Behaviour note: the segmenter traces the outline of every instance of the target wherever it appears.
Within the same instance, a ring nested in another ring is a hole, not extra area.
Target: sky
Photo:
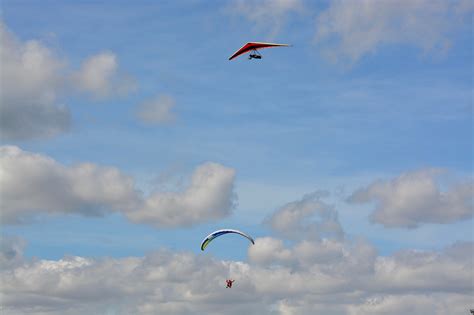
[[[1,4],[0,186],[1,270],[0,304],[3,314],[301,314],[348,315],[369,314],[465,314],[474,307],[473,50],[473,3],[467,0],[363,1],[324,0],[126,1],[6,1]],[[248,41],[285,43],[292,46],[261,50],[262,60],[249,60],[244,55],[229,62],[228,57]],[[240,229],[255,238],[255,245],[236,235],[221,236],[201,252],[200,243],[207,234],[221,228]],[[225,289],[225,279],[236,279],[232,289]]]

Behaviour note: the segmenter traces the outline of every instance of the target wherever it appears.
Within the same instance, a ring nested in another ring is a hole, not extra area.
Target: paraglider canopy
[[[269,43],[259,42],[248,42],[238,50],[231,56],[230,55],[229,60],[231,60],[237,57],[250,51],[254,52],[249,55],[249,59],[261,59],[261,55],[257,52],[257,50],[265,48],[280,47],[287,47],[290,45],[286,44]]]
[[[203,251],[212,240],[222,235],[230,233],[235,233],[247,238],[252,244],[256,244],[252,237],[240,231],[231,229],[221,229],[223,230],[218,230],[210,234],[202,241],[201,246],[201,250]]]

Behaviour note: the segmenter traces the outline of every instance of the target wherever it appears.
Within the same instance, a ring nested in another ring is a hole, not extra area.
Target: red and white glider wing
[[[267,43],[259,42],[250,42],[248,43],[247,43],[238,50],[231,56],[230,55],[229,60],[231,60],[243,54],[252,50],[256,50],[265,48],[278,47],[287,47],[290,45],[286,44]]]

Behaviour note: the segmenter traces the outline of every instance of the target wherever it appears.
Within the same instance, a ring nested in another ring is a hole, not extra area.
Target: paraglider
[[[218,230],[210,234],[202,241],[201,246],[201,250],[204,251],[204,250],[208,245],[211,241],[218,237],[226,234],[233,233],[238,234],[246,238],[253,244],[255,244],[255,242],[252,237],[251,237],[243,232],[237,230],[231,229],[221,229],[223,230]]]
[[[246,238],[253,244],[255,244],[255,242],[252,237],[245,233],[237,230],[231,229],[222,229],[214,232],[210,234],[202,241],[201,246],[201,250],[204,251],[204,249],[208,246],[211,241],[220,236],[231,233],[237,234],[242,236]],[[233,282],[236,280],[228,279],[226,281],[226,288],[232,288]]]
[[[258,49],[277,47],[287,47],[291,45],[285,44],[270,43],[258,42],[248,42],[238,50],[232,55],[229,57],[229,61],[237,57],[250,51],[251,52],[249,55],[248,59],[260,59],[263,57],[259,54]]]

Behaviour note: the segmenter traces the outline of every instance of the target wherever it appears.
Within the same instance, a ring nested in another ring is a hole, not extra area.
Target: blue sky
[[[50,158],[67,168],[82,163],[111,167],[134,180],[135,189],[145,196],[155,191],[184,191],[197,167],[209,161],[235,171],[232,190],[238,201],[229,211],[189,225],[158,228],[128,219],[120,210],[105,210],[104,216],[84,216],[82,212],[65,209],[54,215],[47,209],[23,209],[37,219],[25,224],[2,224],[3,237],[19,237],[27,243],[23,254],[28,258],[59,260],[66,255],[97,258],[139,256],[164,248],[177,252],[188,251],[200,256],[199,243],[210,230],[226,227],[243,229],[256,237],[280,237],[278,228],[261,222],[289,203],[301,200],[304,195],[321,190],[331,193],[323,201],[333,205],[347,240],[362,238],[374,246],[380,256],[390,256],[400,250],[440,250],[457,242],[473,242],[472,195],[460,209],[468,213],[435,216],[428,211],[415,215],[418,225],[413,228],[383,219],[371,222],[369,217],[377,208],[408,214],[424,206],[449,211],[458,204],[437,204],[437,195],[456,191],[457,183],[472,183],[473,151],[472,76],[472,9],[464,2],[420,2],[421,7],[398,4],[384,13],[364,11],[373,26],[361,26],[363,42],[358,48],[343,39],[359,37],[357,19],[345,21],[343,14],[358,2],[320,1],[189,1],[98,1],[60,2],[3,1],[2,20],[6,30],[22,45],[30,40],[36,40],[51,53],[50,59],[63,63],[57,77],[78,77],[86,59],[99,54],[114,55],[116,63],[114,75],[107,84],[126,84],[126,91],[100,96],[100,87],[89,90],[54,84],[55,102],[68,108],[71,120],[69,129],[50,136],[2,139],[2,144]],[[403,174],[421,182],[438,183],[433,203],[397,206],[376,188],[359,202],[347,201],[357,190],[390,181],[403,183]],[[136,116],[140,105],[161,96],[167,97],[173,102],[167,113],[173,117],[164,123],[146,124]],[[248,60],[244,56],[228,62],[228,57],[247,41],[269,41],[287,43],[293,47],[263,50],[263,60]],[[247,242],[234,238],[235,247],[216,242],[208,255],[220,259],[248,262]],[[405,27],[405,14],[410,10],[418,14],[408,33]],[[321,39],[316,34],[329,25],[335,28]],[[326,25],[322,17],[325,13],[337,19]],[[440,177],[423,170],[444,169]]]

